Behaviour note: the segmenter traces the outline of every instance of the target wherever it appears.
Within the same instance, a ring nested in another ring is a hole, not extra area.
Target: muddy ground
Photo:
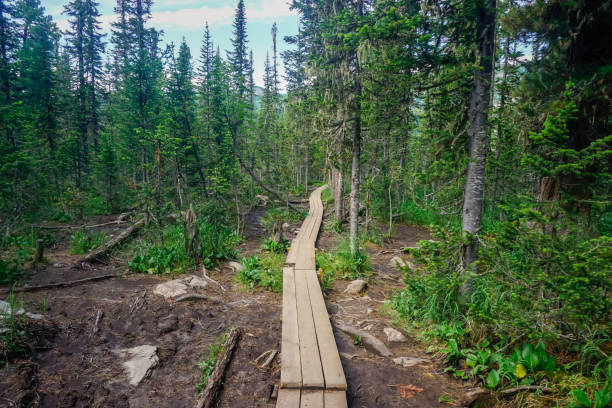
[[[226,375],[226,379],[218,407],[274,407],[273,389],[280,379],[280,361],[278,357],[267,368],[261,368],[253,361],[268,349],[280,350],[282,296],[262,289],[247,290],[235,281],[233,268],[223,266],[207,273],[224,288],[211,284],[203,291],[222,300],[219,304],[204,300],[173,302],[153,293],[155,285],[171,278],[131,273],[126,265],[130,254],[120,253],[88,268],[72,267],[79,256],[69,255],[68,233],[64,232],[57,243],[45,252],[50,264],[30,272],[28,279],[32,285],[60,282],[113,273],[122,277],[68,287],[25,293],[23,299],[26,310],[45,315],[44,330],[31,355],[15,359],[0,371],[0,407],[193,407],[198,399],[196,387],[202,376],[197,364],[207,353],[209,346],[230,327],[242,327],[244,333]],[[333,328],[348,383],[347,399],[350,407],[419,407],[460,406],[466,390],[464,385],[443,373],[443,366],[412,339],[400,344],[387,344],[394,356],[421,357],[432,361],[414,367],[404,368],[362,346],[355,345],[352,337]],[[342,293],[349,282],[337,280],[326,297],[330,316],[366,330],[381,339],[386,339],[383,329],[393,325],[381,310],[384,299],[402,287],[401,275],[390,262],[395,250],[429,238],[427,231],[421,228],[399,225],[393,239],[386,241],[382,247],[371,245],[367,248],[375,271],[365,295],[355,297]],[[129,386],[117,350],[146,344],[156,346],[160,364],[137,386]],[[260,208],[247,217],[242,255],[256,254],[266,234],[259,222],[265,210]],[[322,229],[318,243],[321,250],[330,250],[339,238],[337,234]],[[105,227],[108,235],[119,233],[124,226]],[[441,395],[446,395],[454,402],[442,404],[438,401]],[[103,223],[114,217],[103,217],[93,221]],[[293,233],[299,226],[298,222],[289,228]],[[188,273],[200,276],[201,268]],[[5,286],[1,297],[7,298]]]

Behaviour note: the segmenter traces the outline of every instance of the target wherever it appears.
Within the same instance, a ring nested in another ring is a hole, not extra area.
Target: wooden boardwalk
[[[315,269],[315,242],[322,222],[323,208],[321,200],[321,192],[324,187],[319,187],[310,196],[310,210],[289,250],[283,273],[282,343],[281,348],[281,381],[276,408],[301,408],[310,407],[343,408],[347,407],[346,392],[347,385],[326,307]]]

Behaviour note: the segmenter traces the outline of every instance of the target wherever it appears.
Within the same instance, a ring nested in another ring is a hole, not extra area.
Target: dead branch
[[[142,219],[132,225],[122,232],[116,237],[95,250],[84,256],[84,257],[77,261],[77,264],[80,264],[94,261],[98,258],[103,256],[111,250],[120,244],[144,226],[145,219]]]
[[[201,397],[196,404],[196,408],[209,408],[213,406],[220,393],[221,387],[226,369],[232,359],[233,353],[239,341],[241,334],[241,328],[233,328],[230,332],[224,344],[223,348],[225,351],[221,359],[217,360],[213,371],[203,392]]]
[[[500,393],[505,396],[512,395],[519,392],[524,391],[540,391],[544,393],[549,394],[553,392],[553,389],[549,387],[544,386],[532,385],[524,385],[520,386],[502,390]]]
[[[112,278],[120,277],[120,275],[114,274],[108,274],[106,275],[96,276],[72,281],[56,283],[37,286],[28,286],[20,287],[12,289],[13,292],[28,292],[49,289],[64,287],[68,287],[78,285],[84,283],[103,280],[107,279]]]

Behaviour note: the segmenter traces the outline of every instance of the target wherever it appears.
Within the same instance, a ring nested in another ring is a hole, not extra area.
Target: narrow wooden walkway
[[[308,407],[343,408],[347,407],[346,392],[347,385],[326,307],[315,269],[315,242],[322,222],[323,208],[321,200],[321,192],[324,187],[319,187],[310,196],[310,210],[290,248],[283,272],[282,346],[281,344],[281,380],[277,403],[277,408],[303,408]]]

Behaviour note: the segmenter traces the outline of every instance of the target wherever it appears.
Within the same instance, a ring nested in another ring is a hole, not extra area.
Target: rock
[[[388,343],[389,342],[406,342],[407,338],[399,331],[393,328],[389,327],[385,328],[384,329],[384,333],[386,334]]]
[[[367,308],[366,310],[366,314],[368,315],[374,313],[374,309],[371,308]]]
[[[208,286],[208,282],[197,276],[193,275],[191,275],[191,276],[185,279],[184,282],[186,285],[192,288],[205,288]]]
[[[414,271],[417,269],[416,266],[409,261],[405,260],[399,256],[395,256],[390,260],[389,264],[399,269],[403,269],[407,268],[412,271]]]
[[[393,362],[398,365],[402,366],[405,368],[412,367],[418,365],[427,363],[431,363],[431,360],[427,359],[420,358],[414,357],[400,357],[393,359]]]
[[[176,279],[164,283],[158,284],[155,288],[154,293],[162,296],[168,298],[173,298],[187,293],[188,288],[183,279]]]
[[[239,272],[243,270],[244,268],[244,267],[241,263],[234,261],[232,261],[228,263],[228,266],[232,268],[235,272]]]
[[[282,224],[282,230],[285,231],[289,229],[290,228],[290,224],[286,222]]]
[[[64,268],[68,266],[67,264],[63,263],[54,263],[52,266],[56,268]]]
[[[353,295],[357,295],[359,294],[367,288],[367,282],[363,280],[358,279],[351,282],[346,288],[344,292]]]
[[[176,330],[178,327],[178,319],[176,315],[171,314],[163,318],[158,321],[158,329],[161,335],[162,334]]]
[[[13,311],[12,314],[15,316],[19,316],[24,315],[29,318],[35,320],[43,320],[44,316],[43,315],[26,312],[22,307],[18,309]],[[0,320],[2,320],[3,316],[11,314],[11,309],[10,303],[0,300]]]
[[[136,386],[145,378],[149,375],[151,370],[156,367],[159,362],[156,352],[157,352],[157,347],[150,345],[142,345],[136,347],[118,350],[118,354],[122,357],[126,357],[130,359],[122,363],[128,377],[130,385]]]
[[[264,206],[266,206],[268,202],[269,198],[268,196],[264,195],[256,195],[256,199],[258,200],[258,204]]]

